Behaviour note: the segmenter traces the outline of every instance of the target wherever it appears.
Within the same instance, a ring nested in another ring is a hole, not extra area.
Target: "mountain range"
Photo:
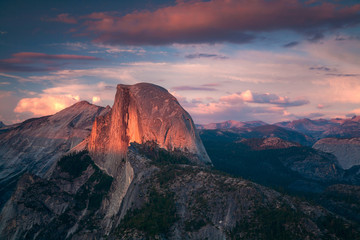
[[[307,121],[301,124],[283,123],[270,125],[260,121],[252,122],[242,122],[230,121],[218,124],[198,125],[198,132],[191,117],[168,91],[161,87],[146,83],[132,85],[118,85],[113,107],[102,108],[85,102],[80,102],[54,115],[28,120],[22,123],[3,127],[0,131],[0,169],[2,198],[4,202],[0,214],[0,239],[360,239],[360,209],[358,199],[360,188],[360,167],[353,161],[350,168],[344,168],[336,154],[311,146],[323,136],[331,137],[321,131],[339,134],[352,134],[351,129],[356,129],[357,119]]]

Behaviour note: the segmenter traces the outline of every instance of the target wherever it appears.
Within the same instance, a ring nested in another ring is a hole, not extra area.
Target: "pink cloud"
[[[126,44],[150,44],[154,45],[172,43],[217,42],[221,41],[238,42],[248,42],[255,38],[247,32],[287,29],[302,31],[319,27],[337,27],[346,24],[356,23],[360,21],[359,16],[360,4],[346,6],[339,3],[334,3],[319,1],[309,4],[296,0],[279,0],[275,1],[261,0],[250,1],[240,0],[219,0],[205,1],[196,0],[194,1],[179,1],[173,6],[164,7],[153,11],[138,11],[122,16],[115,13],[98,12],[83,17],[86,21],[87,30],[97,35],[97,41]]]
[[[55,18],[46,19],[47,21],[51,21],[60,22],[68,24],[76,24],[78,22],[75,17],[70,16],[68,13],[64,13],[57,15],[57,17]]]
[[[43,67],[33,66],[31,64],[39,63],[43,63],[48,64],[54,61],[65,60],[76,60],[83,61],[96,60],[100,60],[100,58],[89,56],[80,55],[60,54],[56,55],[52,54],[48,54],[35,52],[21,52],[13,54],[11,58],[5,59],[0,60],[0,71],[7,72],[28,72],[45,71],[56,70],[56,67],[52,66]],[[29,64],[31,65],[24,65]]]
[[[297,118],[297,115],[290,113],[287,109],[287,107],[298,106],[289,100],[285,101],[283,97],[280,97],[274,94],[265,94],[253,93],[249,90],[242,93],[237,93],[220,97],[217,101],[213,99],[209,102],[204,99],[197,99],[189,100],[175,92],[171,92],[179,101],[182,105],[194,118],[195,122],[202,123],[230,120],[239,120],[243,121],[252,120],[265,120],[268,122],[272,122],[283,121]],[[277,100],[272,103],[258,100],[260,95],[266,95],[277,96]],[[250,103],[265,103],[261,105],[255,105]]]
[[[305,105],[309,103],[309,101],[302,99],[292,100],[288,97],[279,96],[275,94],[267,93],[254,93],[249,90],[246,91],[241,93],[237,93],[230,95],[224,96],[220,98],[220,101],[227,102],[227,103],[234,104],[238,102],[247,102],[251,103],[268,104],[272,104],[277,105],[283,107],[292,107]]]
[[[41,116],[50,115],[55,113],[75,103],[80,100],[79,96],[65,95],[47,95],[45,94],[37,98],[24,98],[19,101],[13,112],[20,113],[24,113],[29,112],[33,114],[33,116]]]
[[[9,59],[5,59],[1,61],[7,62],[11,62],[15,63],[21,61],[32,59],[52,60],[98,60],[99,58],[91,56],[77,55],[62,54],[54,55],[42,53],[34,52],[19,52],[21,53],[16,53],[12,55],[13,57]]]

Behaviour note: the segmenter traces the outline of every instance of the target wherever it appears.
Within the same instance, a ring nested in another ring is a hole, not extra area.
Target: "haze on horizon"
[[[176,97],[197,123],[217,122],[231,119],[240,121],[261,120],[270,123],[301,118],[320,118],[347,117],[360,114],[360,5],[358,1],[276,0],[228,0],[194,1],[178,0],[104,1],[100,4],[95,0],[71,1],[32,1],[19,0],[0,2],[0,121],[10,124],[34,117],[52,114],[81,100],[85,100],[101,106],[112,105],[117,84],[134,84],[140,82],[148,82],[163,86]]]

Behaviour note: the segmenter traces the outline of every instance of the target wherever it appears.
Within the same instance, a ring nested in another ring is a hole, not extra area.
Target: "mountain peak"
[[[107,116],[97,118],[94,123],[88,146],[90,152],[95,158],[99,160],[98,164],[106,169],[108,173],[112,174],[117,164],[118,160],[125,157],[129,145],[133,142],[141,144],[148,142],[154,142],[160,147],[169,151],[178,150],[188,154],[195,162],[204,163],[209,163],[211,162],[200,139],[190,115],[182,108],[174,96],[173,96],[165,89],[157,85],[146,83],[140,83],[133,85],[118,84],[113,107]]]
[[[79,106],[88,105],[92,105],[92,104],[85,100],[81,100],[83,101],[80,101],[74,104],[73,106]]]

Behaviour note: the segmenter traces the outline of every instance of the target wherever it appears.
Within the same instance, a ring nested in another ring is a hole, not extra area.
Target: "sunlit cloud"
[[[41,116],[50,115],[62,110],[63,109],[70,106],[80,100],[80,96],[66,95],[50,95],[44,94],[39,97],[33,98],[24,98],[19,101],[13,112],[20,113],[29,112],[33,114],[33,116]]]
[[[35,117],[53,114],[81,100],[85,100],[93,103],[94,104],[98,104],[104,101],[109,103],[113,101],[115,94],[116,89],[109,86],[103,82],[99,82],[91,85],[87,84],[78,84],[62,85],[60,84],[54,87],[48,88],[43,90],[40,94],[36,94],[36,96],[30,92],[29,95],[33,97],[22,98],[18,103],[14,110],[15,113],[31,113],[33,117]]]
[[[252,103],[265,104],[272,104],[285,107],[292,107],[305,105],[309,103],[309,101],[304,99],[292,100],[288,97],[279,96],[275,94],[267,93],[254,93],[249,90],[247,90],[241,93],[235,93],[231,95],[221,97],[220,100],[224,102],[233,103],[239,102],[240,101]]]
[[[96,12],[82,17],[88,32],[94,33],[97,42],[137,45],[158,45],[174,43],[224,42],[247,43],[252,41],[257,37],[251,33],[264,31],[285,30],[291,29],[300,32],[304,32],[310,42],[316,42],[323,38],[323,33],[313,30],[317,28],[330,29],[349,24],[359,23],[358,13],[360,5],[345,6],[339,3],[316,1],[311,4],[303,1],[291,0],[268,1],[264,0],[253,1],[237,0],[220,0],[204,1],[197,0],[193,1],[177,1],[175,5],[160,8],[154,11],[136,11],[123,16],[116,12]],[[313,31],[305,31],[310,29]]]
[[[50,54],[35,52],[20,52],[18,53],[14,53],[11,58],[3,59],[0,60],[0,71],[5,72],[36,72],[49,71],[53,71],[59,68],[58,63],[66,61],[88,61],[101,60],[97,57],[83,55],[61,54]],[[41,66],[36,65],[41,63]]]
[[[55,17],[57,18],[49,18],[43,19],[46,21],[51,21],[64,23],[69,24],[76,24],[78,22],[76,18],[67,13],[61,13],[63,14],[59,14]]]
[[[95,104],[99,103],[101,100],[101,98],[97,96],[93,96],[92,99],[92,103]]]
[[[177,92],[171,92],[191,115],[193,116],[196,122],[207,123],[212,122],[229,120],[234,119],[246,121],[249,120],[257,120],[261,119],[269,122],[273,122],[283,120],[291,120],[299,118],[296,114],[292,113],[287,109],[298,105],[292,103],[289,99],[285,100],[287,98],[280,97],[274,94],[263,94],[253,93],[249,90],[239,94],[238,93],[222,96],[218,99],[203,99],[199,98],[195,99],[189,99],[181,95]],[[281,104],[284,102],[288,104]]]

